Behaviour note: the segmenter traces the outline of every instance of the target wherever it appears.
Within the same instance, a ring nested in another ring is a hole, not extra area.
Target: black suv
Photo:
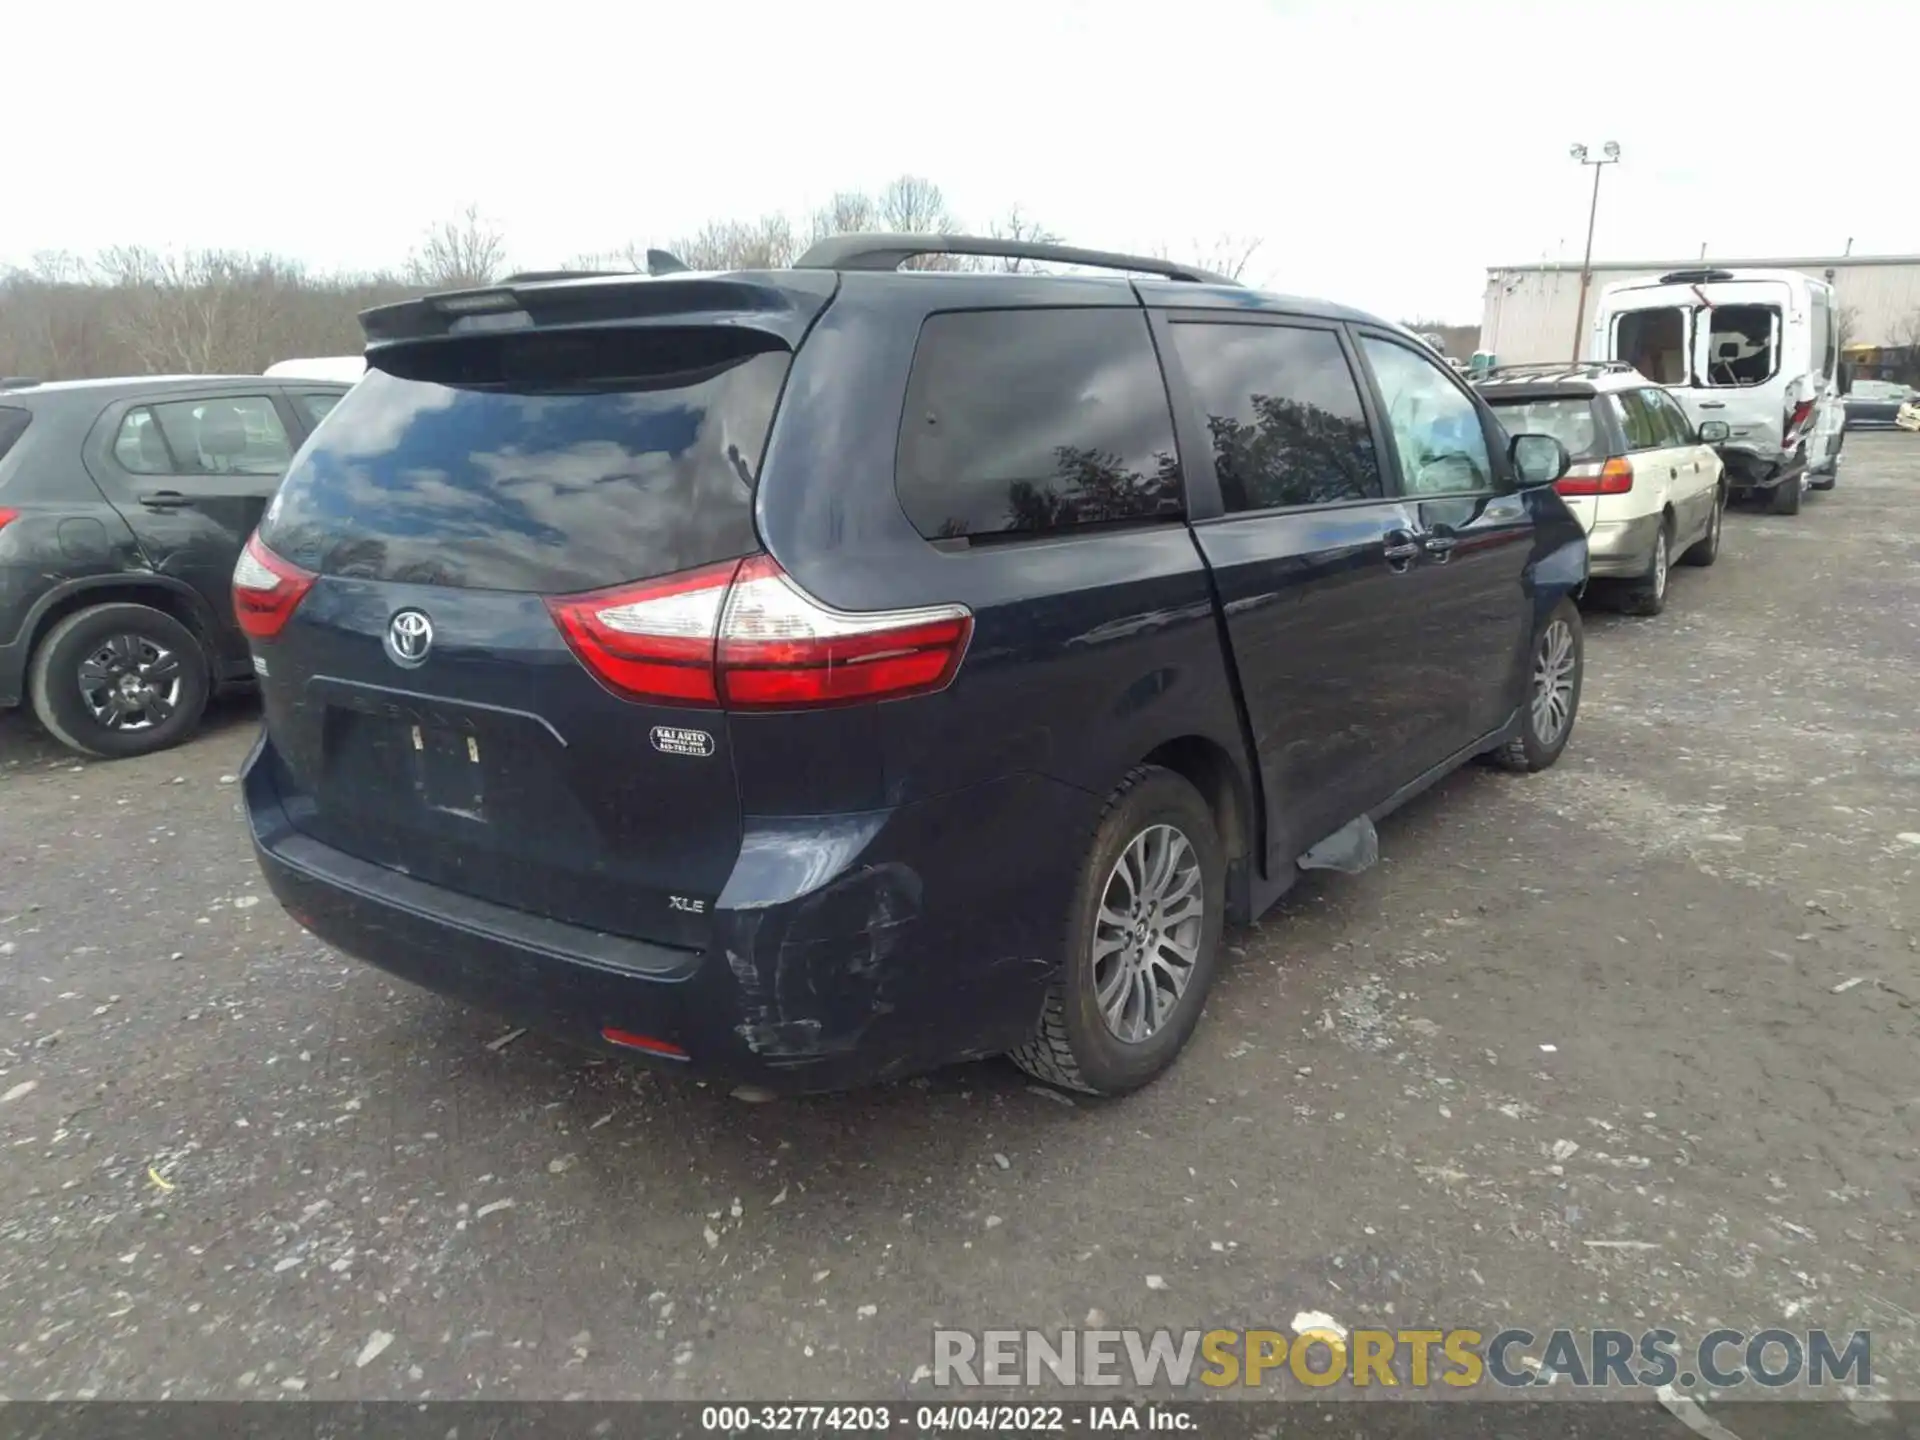
[[[394,973],[560,1034],[772,1089],[829,1089],[1005,1051],[1043,1079],[1097,1093],[1127,1092],[1164,1069],[1192,1032],[1214,973],[1223,922],[1258,915],[1309,865],[1352,868],[1371,859],[1375,818],[1476,754],[1539,770],[1566,745],[1580,695],[1584,536],[1553,487],[1568,458],[1551,437],[1507,439],[1484,404],[1412,334],[1331,305],[1264,295],[1163,261],[961,237],[854,236],[823,242],[786,271],[525,280],[368,311],[368,373],[298,458],[235,575],[235,602],[261,674],[266,731],[243,777],[253,838],[269,883],[293,917],[326,941]],[[1069,261],[1158,277],[903,272],[901,261],[931,251]]]
[[[0,392],[0,710],[29,700],[46,729],[75,751],[119,758],[161,749],[190,735],[212,687],[251,678],[250,658],[229,601],[233,567],[299,443],[348,387],[337,384],[274,381],[257,376],[114,379],[15,385]]]

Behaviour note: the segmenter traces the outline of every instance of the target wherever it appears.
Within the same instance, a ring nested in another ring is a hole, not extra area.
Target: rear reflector
[[[655,1038],[607,1026],[601,1033],[602,1039],[612,1044],[668,1058],[684,1060],[688,1058],[687,1052],[675,1045]]]
[[[242,631],[254,640],[272,640],[279,634],[314,583],[317,576],[270,551],[255,533],[248,541],[235,568],[232,585],[235,614]]]
[[[1572,467],[1564,477],[1556,483],[1556,490],[1563,496],[1578,497],[1629,493],[1633,487],[1633,473],[1631,463],[1624,458],[1616,457],[1606,461],[1601,467],[1587,464]]]
[[[949,684],[963,657],[972,629],[972,614],[960,604],[876,612],[845,612],[826,607],[803,591],[769,556],[759,555],[666,578],[584,595],[553,598],[546,605],[577,656],[605,685],[627,698],[675,705],[750,710],[810,709],[929,693]]]

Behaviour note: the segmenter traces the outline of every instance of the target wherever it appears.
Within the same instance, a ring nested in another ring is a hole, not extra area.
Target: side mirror
[[[1697,433],[1699,443],[1712,445],[1725,442],[1730,437],[1730,427],[1725,421],[1709,420],[1700,423]]]
[[[1571,457],[1562,443],[1554,437],[1541,434],[1523,434],[1513,437],[1508,451],[1522,490],[1552,485],[1565,475],[1571,463]]]

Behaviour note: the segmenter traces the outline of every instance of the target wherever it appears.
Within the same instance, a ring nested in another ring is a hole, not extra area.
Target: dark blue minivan
[[[1263,294],[1155,259],[961,237],[849,236],[823,242],[789,270],[531,278],[379,308],[364,315],[369,371],[303,446],[235,572],[233,598],[265,699],[265,732],[244,777],[259,862],[287,911],[322,940],[398,975],[566,1037],[774,1090],[829,1090],[1001,1052],[1051,1083],[1108,1095],[1135,1089],[1166,1068],[1195,1028],[1227,923],[1259,915],[1309,863],[1358,864],[1380,815],[1475,755],[1538,771],[1566,746],[1580,699],[1585,538],[1553,488],[1567,457],[1549,437],[1508,438],[1482,402],[1409,332],[1332,305]],[[931,253],[1103,266],[1115,275],[898,268]]]

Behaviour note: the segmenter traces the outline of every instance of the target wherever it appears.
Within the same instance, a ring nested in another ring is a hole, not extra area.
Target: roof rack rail
[[[910,258],[933,254],[1045,261],[1157,275],[1179,281],[1205,284],[1238,285],[1232,278],[1164,259],[1055,244],[966,235],[887,233],[835,235],[816,242],[794,262],[794,268],[893,271]]]
[[[1496,365],[1483,372],[1478,378],[1506,377],[1511,378],[1588,375],[1632,372],[1635,367],[1625,361],[1583,361],[1579,362],[1530,362]]]

